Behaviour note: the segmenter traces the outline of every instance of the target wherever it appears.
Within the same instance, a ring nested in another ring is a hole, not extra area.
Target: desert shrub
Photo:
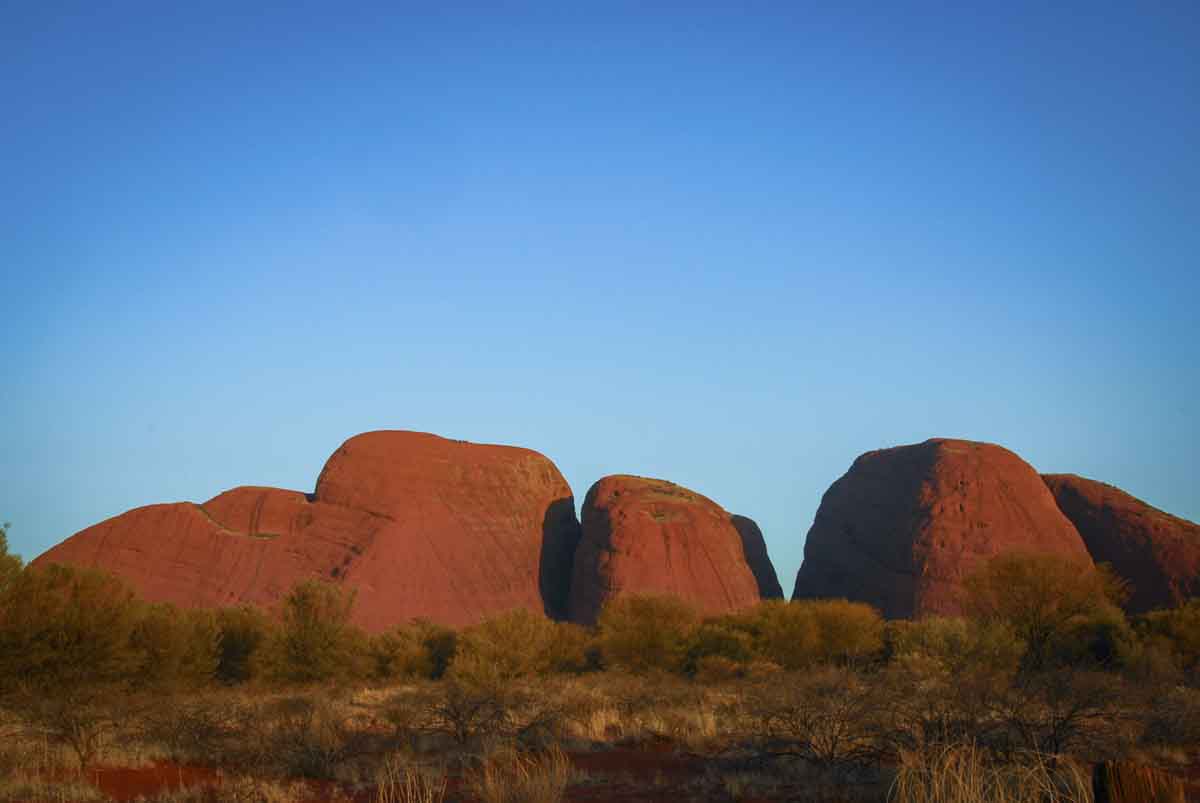
[[[379,681],[433,677],[433,660],[424,642],[423,635],[414,625],[395,627],[383,633],[372,635],[369,639],[367,648],[370,660],[370,677]]]
[[[683,668],[687,675],[700,679],[719,680],[723,677],[735,677],[739,672],[739,667],[752,661],[755,657],[753,641],[751,634],[728,623],[718,620],[705,622],[695,629],[688,643]]]
[[[439,679],[445,675],[453,661],[457,650],[457,644],[458,634],[454,630],[423,619],[413,620],[412,626],[416,628],[430,660],[432,670],[430,678]]]
[[[555,747],[543,752],[526,753],[510,749],[500,750],[485,758],[466,778],[468,787],[482,803],[556,803],[562,799],[573,773],[571,761],[559,748]]]
[[[218,637],[218,657],[215,675],[221,682],[230,685],[246,682],[252,678],[258,650],[271,636],[275,626],[268,616],[259,609],[251,606],[219,609],[215,614]]]
[[[338,766],[345,762],[352,752],[351,735],[346,716],[338,711],[332,700],[324,697],[294,696],[277,700],[259,710],[262,743],[269,759],[289,776],[318,779],[333,779]]]
[[[1016,760],[999,761],[977,745],[938,746],[924,751],[906,751],[902,753],[897,773],[888,797],[890,803],[1092,803],[1090,775],[1074,762],[1051,761],[1037,754],[1024,754]]]
[[[555,622],[555,637],[551,645],[551,670],[557,673],[578,674],[599,669],[598,657],[592,637],[588,629],[576,624],[565,622]]]
[[[181,611],[170,604],[144,604],[130,638],[131,647],[142,655],[135,677],[135,684],[142,688],[195,688],[212,680],[218,666],[220,633],[213,613],[208,611]]]
[[[156,701],[142,713],[141,737],[165,753],[167,758],[178,763],[191,764],[219,764],[238,750],[235,742],[244,737],[245,730],[244,713],[240,708],[237,700],[225,692],[205,693],[187,692]]]
[[[131,636],[138,620],[138,606],[131,590],[117,578],[101,572],[56,565],[23,569],[11,582],[0,600],[0,684],[25,687],[36,693],[47,690],[62,695],[76,689],[126,683],[141,663],[141,654],[131,646]]]
[[[1046,661],[1049,665],[1105,668],[1112,669],[1129,667],[1136,662],[1142,646],[1123,612],[1113,604],[1100,604],[1089,614],[1077,616],[1064,624],[1050,639],[1046,649]]]
[[[1126,696],[1120,677],[1104,672],[1060,668],[1054,670],[1020,675],[994,701],[992,714],[999,726],[991,746],[1010,757],[1021,751],[1051,756],[1073,754],[1102,758],[1118,756],[1128,752],[1131,735],[1122,725],[1131,720],[1123,700]]]
[[[881,710],[875,690],[858,674],[846,668],[828,667],[816,671],[789,673],[749,687],[743,691],[740,707],[741,720],[749,724],[749,737],[757,741],[762,752],[774,755],[792,755],[823,768],[842,767],[876,761],[883,751]]]
[[[821,658],[826,661],[847,664],[858,663],[879,654],[883,645],[883,621],[878,612],[867,604],[836,599],[832,600],[818,600],[793,603],[809,609],[817,623],[821,647]]]
[[[6,522],[0,525],[0,600],[2,600],[6,589],[16,578],[20,573],[23,565],[20,557],[9,552],[8,535],[10,524]]]
[[[887,623],[888,656],[894,661],[913,656],[920,656],[933,661],[951,673],[960,673],[980,669],[989,669],[1002,673],[1016,672],[1025,651],[1025,646],[1007,623],[999,621],[975,622],[955,617],[930,617],[914,621],[900,620]]]
[[[793,602],[781,601],[765,601],[740,617],[741,625],[752,636],[756,654],[790,671],[820,663],[857,664],[882,652],[884,627],[880,615],[868,605],[840,600],[806,600]]]
[[[916,649],[896,655],[873,680],[877,687],[877,699],[883,724],[882,732],[894,756],[904,750],[928,750],[931,746],[964,743],[988,743],[995,726],[994,710],[1007,691],[1015,671],[1011,665],[998,668],[985,661],[957,663]]]
[[[313,580],[301,583],[294,587],[284,600],[280,625],[257,653],[257,667],[265,677],[276,682],[303,683],[343,680],[364,675],[368,672],[366,636],[350,624],[349,619],[355,595],[333,584]]]
[[[1146,745],[1161,747],[1189,749],[1200,743],[1200,690],[1184,687],[1178,687],[1161,694],[1156,694],[1139,710],[1143,723],[1142,743]]]
[[[484,673],[501,683],[527,677],[546,674],[558,667],[560,626],[542,615],[523,609],[515,609],[470,627],[459,634],[456,653],[450,668],[450,674],[460,678]]]
[[[681,671],[686,657],[689,640],[698,620],[696,612],[683,600],[670,596],[631,595],[614,598],[605,605],[598,620],[598,644],[605,667],[616,667],[630,672],[667,671]]]
[[[961,597],[962,607],[969,619],[985,622],[1006,623],[1027,646],[1025,660],[1029,669],[1038,670],[1052,663],[1055,643],[1061,643],[1072,623],[1087,618],[1104,616],[1112,606],[1120,603],[1127,595],[1126,587],[1104,566],[1090,567],[1055,555],[1007,553],[993,558],[964,580]]]
[[[1158,650],[1167,655],[1179,670],[1194,681],[1200,683],[1200,648],[1200,598],[1194,598],[1181,607],[1149,612],[1136,619],[1133,625],[1145,644],[1154,644]]]
[[[131,699],[109,688],[103,687],[77,687],[54,694],[34,694],[22,695],[19,707],[23,717],[38,728],[53,742],[69,749],[78,762],[80,769],[91,768],[112,736],[134,716],[130,709]]]
[[[477,746],[497,741],[537,746],[553,743],[563,734],[566,725],[576,714],[574,707],[578,702],[550,681],[535,679],[500,680],[493,676],[458,677],[452,674],[422,695],[399,695],[394,701],[389,717],[399,733],[419,731],[446,735],[459,747]],[[407,707],[395,707],[403,700]]]
[[[763,602],[743,614],[744,627],[751,633],[756,652],[765,659],[788,670],[796,670],[810,665],[816,661],[821,651],[819,627],[808,606],[781,600],[772,600]]]

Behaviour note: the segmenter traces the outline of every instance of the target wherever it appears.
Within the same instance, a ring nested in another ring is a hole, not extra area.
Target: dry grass
[[[425,769],[408,767],[398,756],[393,755],[386,760],[376,774],[376,803],[440,803],[444,798],[447,786],[446,774]]]
[[[1026,754],[1016,761],[996,762],[975,745],[958,745],[927,752],[905,751],[901,753],[901,765],[889,794],[890,803],[1092,803],[1091,783],[1087,773],[1071,760],[1053,761],[1051,757],[1035,754]]]
[[[108,799],[100,790],[80,778],[55,779],[46,779],[37,774],[20,772],[0,780],[0,801],[7,803],[86,803]]]
[[[486,759],[466,777],[468,787],[484,803],[557,803],[562,800],[565,791],[573,776],[573,768],[569,759],[561,749],[554,747],[541,753],[523,753],[510,749],[501,750]]]

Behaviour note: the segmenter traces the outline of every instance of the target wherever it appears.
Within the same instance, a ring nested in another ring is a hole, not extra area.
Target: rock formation
[[[1113,486],[1069,474],[1055,474],[1042,476],[1062,511],[1077,529],[1093,559],[1098,563],[1108,563],[1117,574],[1133,586],[1127,609],[1137,612],[1182,604],[1191,596],[1200,595],[1200,525],[1163,512]]]
[[[765,599],[783,599],[783,592],[774,567],[769,558],[763,534],[755,521],[745,516],[733,515],[731,521],[740,536],[744,558],[752,572],[756,581],[760,598]]]
[[[313,495],[271,488],[238,487],[200,505],[181,503],[141,507],[83,530],[35,560],[103,568],[126,579],[144,598],[190,606],[276,603],[296,582],[317,577],[343,584],[356,592],[353,620],[372,632],[421,616],[449,625],[465,625],[518,606],[561,617],[565,612],[572,557],[580,535],[570,488],[554,465],[541,454],[521,448],[473,444],[416,432],[382,431],[354,436],[327,460]]]
[[[603,478],[590,488],[582,510],[583,534],[575,553],[569,608],[572,621],[594,623],[604,602],[622,593],[676,594],[708,613],[722,613],[755,604],[759,599],[758,585],[745,556],[742,539],[729,514],[710,499],[667,481],[620,475]]]
[[[932,439],[922,443],[874,451],[861,455],[824,495],[806,541],[804,558],[792,598],[843,597],[872,604],[889,618],[957,613],[960,582],[985,560],[1005,551],[1053,553],[1091,565],[1084,543],[1034,469],[1010,451],[995,445],[960,440]]]

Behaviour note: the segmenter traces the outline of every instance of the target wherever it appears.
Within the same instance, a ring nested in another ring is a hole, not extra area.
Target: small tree
[[[139,620],[131,634],[131,646],[142,653],[141,665],[135,677],[138,687],[162,690],[197,687],[211,681],[219,664],[219,630],[214,614],[210,611],[182,611],[170,604],[152,604],[143,606]]]
[[[130,641],[138,620],[138,604],[131,590],[121,580],[100,571],[55,565],[29,568],[19,572],[0,597],[0,679],[35,690],[62,693],[68,689],[128,683],[139,666],[141,657]]]
[[[644,672],[653,670],[680,671],[683,666],[690,637],[699,618],[696,613],[684,600],[671,596],[631,595],[614,598],[605,605],[598,620],[598,641],[605,665],[635,672]]]
[[[1051,657],[1051,646],[1075,619],[1097,616],[1123,600],[1127,590],[1107,568],[1087,566],[1055,555],[1008,553],[994,557],[963,582],[962,607],[967,616],[978,621],[1007,623],[1027,647],[1027,664],[1032,670],[1046,666]]]
[[[762,657],[787,669],[798,669],[818,663],[828,663],[844,665],[858,663],[880,652],[883,644],[883,622],[877,611],[869,605],[838,599],[829,600],[783,601],[765,601],[742,616],[743,626],[753,635],[756,649]]]
[[[265,675],[277,681],[299,683],[346,679],[365,673],[366,637],[349,623],[355,594],[321,581],[311,580],[296,585],[284,600],[280,625],[262,651],[260,664]]]
[[[46,731],[50,737],[74,750],[82,767],[90,766],[100,748],[104,736],[124,720],[128,698],[123,694],[140,667],[143,654],[132,643],[132,634],[138,622],[139,606],[131,590],[119,579],[98,571],[53,565],[23,569],[14,577],[0,596],[0,684],[9,704]]]
[[[2,595],[9,584],[13,582],[22,569],[22,562],[19,556],[9,553],[8,534],[11,524],[5,521],[0,527],[0,595]]]
[[[451,667],[452,674],[462,676],[486,671],[502,682],[548,673],[553,667],[557,637],[556,623],[543,616],[524,609],[515,609],[480,623],[459,634],[456,654]]]
[[[220,681],[227,684],[244,683],[252,678],[254,668],[258,662],[258,651],[272,636],[277,625],[256,606],[240,606],[242,607],[220,609],[216,614],[216,621],[219,633],[218,641],[219,645],[218,660],[215,674]]]

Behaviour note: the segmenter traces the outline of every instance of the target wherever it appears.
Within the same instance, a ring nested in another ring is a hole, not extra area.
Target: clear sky
[[[943,435],[1001,442],[1044,471],[1071,471],[1113,483],[1179,516],[1200,518],[1200,3],[544,3],[74,3],[16,0],[0,9],[0,520],[11,520],[13,549],[29,558],[89,524],[143,503],[204,499],[240,483],[311,489],[325,458],[349,435],[383,427],[538,448],[558,464],[580,498],[602,474],[634,473],[678,481],[761,523],[785,590],[790,591],[819,497],[861,451]]]

